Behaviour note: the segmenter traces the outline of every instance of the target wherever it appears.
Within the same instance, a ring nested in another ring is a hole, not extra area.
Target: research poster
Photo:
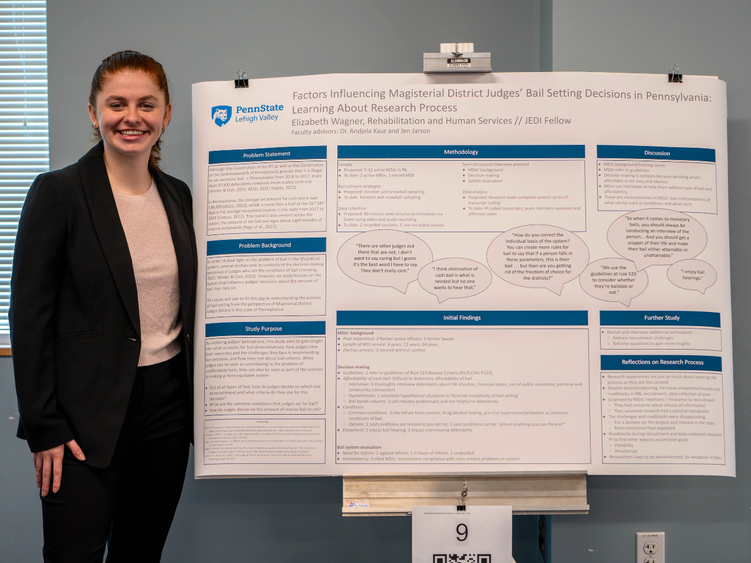
[[[726,87],[717,77],[684,76],[683,83],[669,83],[667,76],[584,73],[325,75],[251,80],[248,88],[235,88],[232,81],[193,85],[194,215],[199,261],[195,370],[195,457],[197,477],[585,470],[591,474],[735,475],[728,221]]]

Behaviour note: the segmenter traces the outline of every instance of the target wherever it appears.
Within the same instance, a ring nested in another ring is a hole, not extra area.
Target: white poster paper
[[[674,474],[735,475],[729,270],[725,83],[713,77],[685,76],[682,84],[668,83],[666,76],[574,73],[523,73],[475,75],[329,75],[253,80],[248,89],[235,89],[231,81],[193,85],[194,209],[199,258],[196,346],[196,476],[335,475],[348,473],[585,470],[592,474]]]

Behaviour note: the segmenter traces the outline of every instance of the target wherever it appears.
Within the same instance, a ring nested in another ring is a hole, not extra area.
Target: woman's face
[[[88,109],[93,125],[99,128],[105,147],[105,151],[110,157],[145,158],[147,162],[151,150],[169,121],[171,114],[171,104],[166,104],[165,96],[152,76],[146,72],[135,70],[124,70],[106,77],[102,89],[96,97],[96,107],[89,105]]]

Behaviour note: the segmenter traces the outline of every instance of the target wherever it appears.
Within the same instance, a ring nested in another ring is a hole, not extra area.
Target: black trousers
[[[159,561],[182,490],[187,465],[192,428],[183,352],[163,363],[138,368],[136,380],[125,420],[112,462],[105,468],[93,468],[75,459],[66,447],[61,486],[58,492],[42,497],[44,541],[44,561],[52,563],[101,563],[106,545],[108,549],[107,563],[150,563]],[[85,444],[80,444],[85,453]]]

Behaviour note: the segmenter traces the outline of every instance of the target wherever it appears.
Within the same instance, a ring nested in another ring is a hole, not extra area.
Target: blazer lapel
[[[166,175],[156,172],[155,175],[156,183],[168,219],[178,266],[180,292],[181,312],[183,323],[186,324],[191,321],[189,312],[193,293],[194,263],[191,239],[188,224],[189,218],[183,210],[180,198],[176,188]],[[193,326],[184,326],[184,330],[191,331]]]
[[[93,224],[122,301],[140,340],[140,322],[136,282],[131,258],[125,234],[121,223],[103,159],[103,143],[101,142],[79,160],[79,171]]]

